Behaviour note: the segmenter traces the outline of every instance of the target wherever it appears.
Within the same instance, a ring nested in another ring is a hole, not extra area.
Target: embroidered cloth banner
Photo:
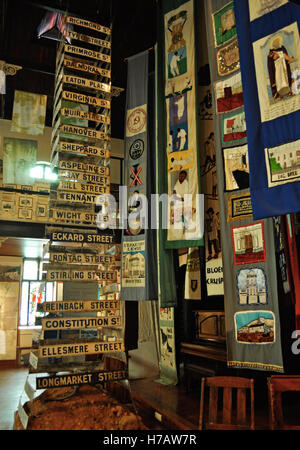
[[[227,363],[228,367],[254,369],[270,371],[283,372],[283,364],[281,344],[274,238],[274,231],[272,219],[254,220],[249,189],[249,176],[251,172],[249,165],[249,143],[248,138],[250,125],[245,118],[248,112],[244,110],[244,92],[239,62],[236,58],[236,48],[232,45],[237,39],[234,3],[227,0],[206,0],[206,17],[211,79],[214,88],[213,93],[216,162],[221,231],[222,235],[222,249],[224,280],[224,298],[226,325]],[[233,68],[228,64],[227,74],[222,74],[218,68],[220,51],[225,50],[232,53],[228,61],[233,61]],[[239,54],[241,57],[241,47],[238,41]]]
[[[164,16],[164,46],[165,107],[166,113],[165,119],[166,131],[166,173],[169,199],[168,206],[168,215],[170,223],[165,244],[166,248],[184,248],[203,245],[203,228],[201,224],[201,202],[197,196],[200,192],[199,173],[199,164],[197,148],[196,103],[195,56],[194,11],[193,0],[186,2],[169,2],[176,7],[170,9]],[[183,205],[184,197],[186,209]]]
[[[151,225],[147,201],[150,197],[151,191],[151,174],[149,162],[151,149],[148,136],[148,51],[136,55],[128,58],[128,72],[126,106],[125,141],[124,182],[127,189],[127,200],[123,203],[129,206],[126,212],[128,217],[127,226],[122,235],[122,259],[121,282],[121,300],[131,300],[135,301],[146,300],[158,300],[157,287],[156,240],[156,230],[148,229]]]
[[[254,219],[258,219],[296,212],[300,209],[300,47],[299,31],[300,15],[300,6],[286,0],[260,1],[235,1],[237,32],[239,44],[246,120],[248,132],[248,147],[250,171],[250,188]]]
[[[44,132],[45,120],[46,112],[47,96],[16,90],[15,91],[14,102],[12,120],[11,131],[33,135],[42,135]]]

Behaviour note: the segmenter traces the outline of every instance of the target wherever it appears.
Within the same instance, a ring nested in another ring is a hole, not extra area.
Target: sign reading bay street
[[[115,370],[111,371],[99,371],[76,374],[57,375],[48,377],[36,377],[36,389],[44,389],[61,387],[82,385],[87,384],[93,385],[98,384],[104,383],[108,381],[114,381],[123,380],[128,378],[128,373],[124,370]]]
[[[84,270],[80,271],[76,270],[48,270],[46,274],[46,280],[49,281],[117,281],[117,271],[106,271]]]
[[[41,321],[43,330],[62,330],[81,329],[94,328],[109,327],[113,327],[120,326],[121,322],[120,316],[114,316],[112,317],[79,317],[57,318],[53,319],[43,318]]]
[[[108,311],[120,309],[120,301],[116,300],[66,300],[68,301],[44,302],[37,305],[38,312],[51,312],[55,313],[60,312],[96,312],[108,310]]]
[[[90,354],[97,354],[119,352],[125,352],[124,340],[117,340],[119,341],[107,342],[99,341],[95,342],[75,343],[70,344],[50,345],[40,345],[38,350],[40,358],[49,357],[59,357],[74,356]]]
[[[59,173],[59,179],[67,179],[84,182],[93,183],[100,185],[105,186],[110,184],[110,177],[106,176],[87,173],[82,172],[68,171],[64,171],[60,170]]]

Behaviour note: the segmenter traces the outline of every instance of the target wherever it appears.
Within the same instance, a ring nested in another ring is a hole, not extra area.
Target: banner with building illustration
[[[33,135],[40,135],[44,134],[46,112],[47,96],[16,90],[15,91],[12,120],[11,131]]]
[[[193,0],[186,2],[169,2],[178,8],[169,10],[164,16],[164,63],[165,85],[164,89],[166,118],[165,116],[166,141],[166,173],[169,199],[168,206],[169,227],[165,244],[166,248],[184,248],[203,245],[202,206],[198,196],[200,191],[199,174],[199,164],[197,146],[196,97],[195,58],[194,9]]]
[[[251,126],[248,122],[246,109],[244,105],[244,77],[241,72],[243,54],[237,32],[239,22],[236,15],[236,5],[247,2],[220,0],[206,0],[205,5],[210,72],[213,89],[212,100],[214,115],[215,145],[220,226],[222,238],[222,249],[224,288],[224,298],[226,329],[227,363],[228,367],[283,372],[283,366],[277,284],[274,227],[271,219],[257,220],[253,216],[253,197],[249,190],[251,170],[249,135]],[[227,66],[225,75],[225,65],[220,71],[220,58],[221,53]],[[212,209],[207,211],[212,216]]]
[[[157,292],[156,245],[156,230],[151,229],[151,219],[148,208],[150,201],[152,176],[148,161],[151,156],[152,143],[148,134],[148,118],[149,114],[148,97],[148,51],[128,58],[128,72],[126,106],[125,139],[124,184],[127,191],[126,195],[120,199],[121,207],[127,216],[126,223],[121,224],[124,228],[122,234],[121,295],[121,299],[134,301],[147,300],[158,300]]]
[[[284,0],[253,1],[249,0],[244,2],[235,1],[237,24],[237,33],[239,42],[245,111],[247,130],[250,173],[250,188],[254,220],[258,219],[282,215],[299,211],[300,179],[300,126],[300,39],[299,35],[300,5]]]

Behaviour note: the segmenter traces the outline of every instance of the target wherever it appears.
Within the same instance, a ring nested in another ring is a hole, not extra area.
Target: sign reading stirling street
[[[75,270],[48,270],[46,276],[47,281],[117,281],[117,272],[115,271],[81,270],[83,271]]]
[[[50,345],[40,345],[38,350],[40,358],[49,357],[58,357],[75,356],[89,354],[97,354],[106,353],[123,352],[125,351],[124,340],[115,340],[117,341],[108,342],[100,341],[94,342],[74,343],[70,344]]]
[[[57,318],[51,319],[45,318],[41,319],[42,325],[42,330],[62,330],[81,329],[94,328],[111,327],[115,327],[120,326],[121,322],[120,316],[115,316],[111,317],[77,317]]]
[[[55,313],[60,312],[96,312],[103,311],[120,310],[120,301],[116,300],[66,300],[68,301],[45,302],[37,305],[37,312],[51,312]]]
[[[126,370],[115,370],[111,371],[100,371],[90,372],[78,374],[57,375],[48,377],[36,377],[36,389],[44,389],[61,387],[82,385],[87,384],[93,385],[98,384],[104,383],[110,381],[114,381],[123,380],[128,378],[128,374]]]

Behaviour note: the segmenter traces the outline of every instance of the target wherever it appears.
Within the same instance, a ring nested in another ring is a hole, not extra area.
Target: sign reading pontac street
[[[92,385],[104,383],[110,381],[114,381],[123,380],[128,378],[128,374],[126,370],[115,370],[111,371],[99,371],[76,374],[59,375],[47,377],[36,377],[36,389],[45,389],[62,387],[82,385],[88,384]]]
[[[56,253],[49,253],[49,259],[51,263],[71,264],[92,265],[97,264],[110,265],[115,263],[115,255],[102,255],[98,254],[78,253],[62,253],[58,252]]]
[[[55,313],[60,312],[95,312],[116,310],[120,310],[120,301],[116,300],[65,300],[67,301],[45,302],[37,305],[38,312],[51,312]]]
[[[110,342],[100,341],[95,342],[75,343],[70,344],[48,345],[40,345],[38,350],[39,352],[39,357],[43,358],[46,357],[60,357],[75,356],[89,354],[99,354],[106,353],[125,352],[124,340],[118,340]]]

